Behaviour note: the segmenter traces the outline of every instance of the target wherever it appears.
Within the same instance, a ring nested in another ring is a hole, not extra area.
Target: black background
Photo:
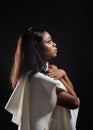
[[[17,130],[17,126],[11,122],[11,114],[4,110],[4,107],[9,97],[12,92],[11,87],[9,81],[9,76],[15,50],[16,49],[17,39],[21,31],[22,32],[26,27],[35,26],[36,26],[44,28],[50,33],[54,40],[57,44],[59,52],[57,58],[50,61],[57,65],[61,68],[65,69],[73,83],[75,87],[75,89],[80,99],[81,105],[80,103],[80,108],[77,123],[77,130],[92,130],[93,125],[92,124],[92,120],[93,100],[92,102],[93,94],[92,90],[93,84],[92,75],[93,69],[92,56],[93,48],[92,50],[93,36],[93,5],[92,3],[88,1],[84,1],[76,3],[71,4],[66,2],[65,4],[57,1],[56,2],[48,1],[32,1],[28,2],[28,1],[23,2],[11,1],[13,2],[6,1],[8,2],[3,1],[0,5],[0,130],[5,130],[7,129],[12,130]]]

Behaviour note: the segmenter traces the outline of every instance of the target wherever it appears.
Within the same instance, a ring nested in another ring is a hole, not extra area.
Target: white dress
[[[78,114],[78,112],[79,108],[73,110],[60,106],[56,105],[57,99],[56,91],[56,87],[60,88],[66,91],[66,89],[64,85],[58,80],[55,80],[46,75],[43,74],[39,72],[33,75],[33,76],[29,81],[28,76],[25,76],[25,78],[21,78],[20,80],[13,91],[5,107],[6,110],[12,114],[13,114],[12,121],[13,122],[18,125],[18,130],[76,130],[76,125]]]

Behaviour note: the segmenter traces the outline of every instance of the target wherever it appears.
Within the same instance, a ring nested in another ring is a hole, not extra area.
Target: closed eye
[[[53,40],[48,40],[47,43],[51,43],[52,41]]]

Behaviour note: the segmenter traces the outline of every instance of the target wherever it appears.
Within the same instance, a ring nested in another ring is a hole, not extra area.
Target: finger
[[[48,73],[47,75],[50,76],[52,74]]]

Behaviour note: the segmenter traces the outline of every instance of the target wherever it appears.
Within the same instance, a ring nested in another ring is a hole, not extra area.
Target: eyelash
[[[52,40],[50,40],[46,43],[48,43],[52,42]]]

